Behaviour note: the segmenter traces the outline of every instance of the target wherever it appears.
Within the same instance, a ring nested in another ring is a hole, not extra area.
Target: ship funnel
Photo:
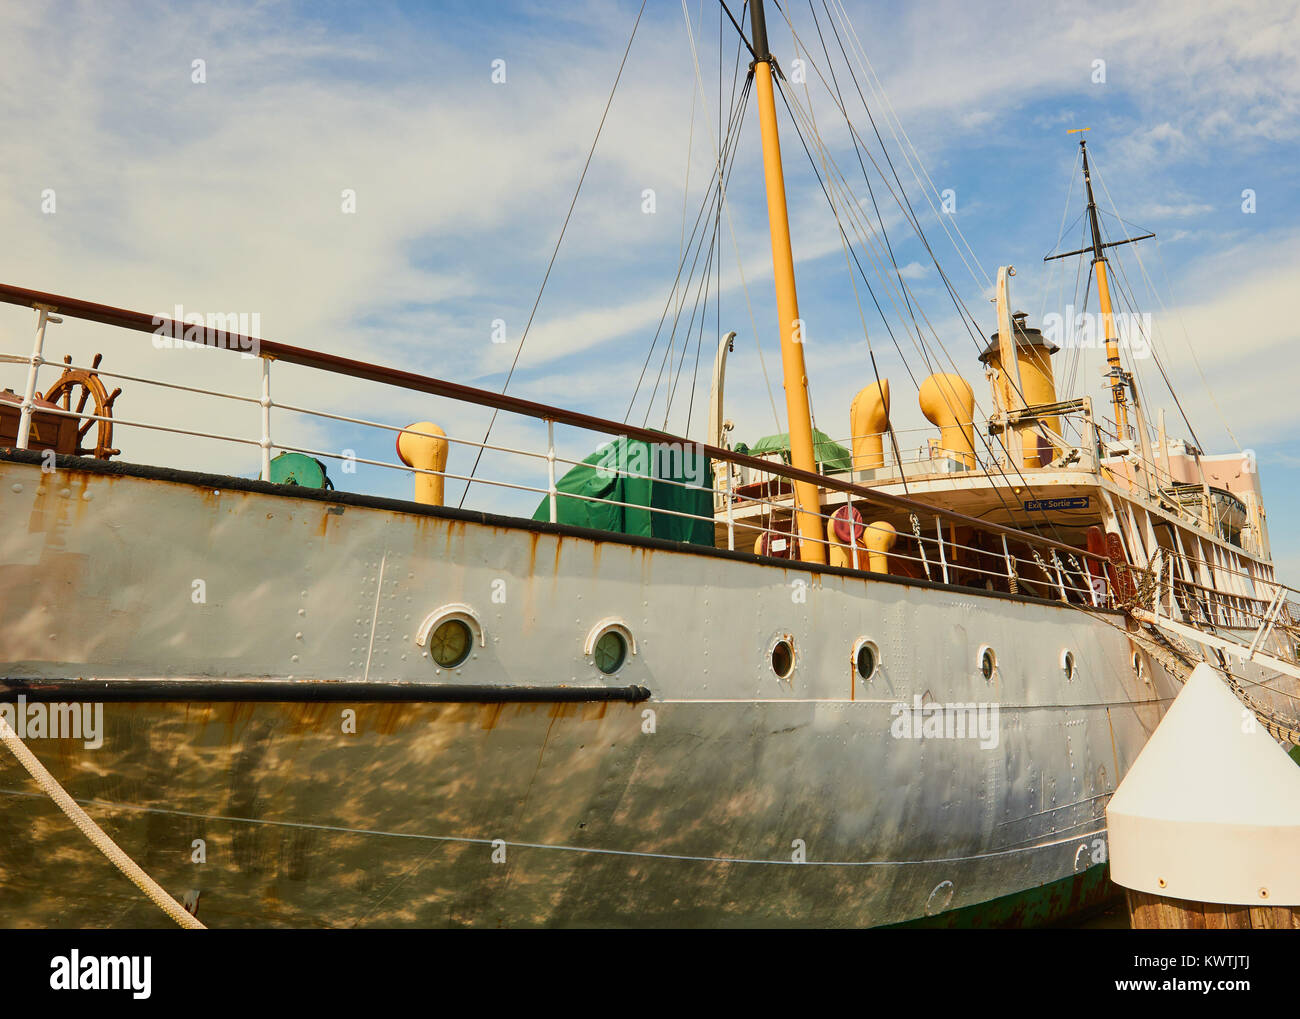
[[[850,429],[852,449],[852,469],[856,471],[880,469],[884,467],[883,434],[888,430],[890,392],[888,379],[883,379],[860,390],[853,399],[850,410]]]
[[[408,466],[421,471],[430,471],[439,473],[420,473],[415,475],[414,500],[421,504],[439,506],[443,505],[444,491],[444,477],[449,445],[442,428],[431,422],[424,421],[412,424],[398,434],[396,445],[399,458]]]
[[[1000,331],[992,334],[990,343],[980,356],[980,361],[995,373],[994,392],[1000,410],[1005,410],[1051,404],[1057,401],[1053,371],[1050,358],[1059,348],[1044,337],[1041,330],[1027,327],[1027,313],[1020,311],[1012,315],[1012,333],[1015,338],[1015,355],[1018,367],[1021,390],[1019,394],[1011,393],[1011,374],[1003,369],[1000,342]],[[1039,433],[1033,421],[1016,427],[1021,434],[1024,467],[1039,467],[1053,460],[1052,444]],[[1044,418],[1043,423],[1053,431],[1060,434],[1060,417]]]
[[[972,387],[960,374],[938,373],[928,377],[921,385],[919,391],[919,404],[926,418],[941,429],[939,454],[961,462],[970,470],[976,467],[973,418],[974,400]]]

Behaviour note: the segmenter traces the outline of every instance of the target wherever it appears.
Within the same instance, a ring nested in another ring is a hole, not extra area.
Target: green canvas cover
[[[819,430],[813,429],[815,460],[821,473],[847,471],[851,469],[852,457],[850,451]],[[788,432],[759,438],[748,450],[749,456],[762,456],[777,453],[782,455],[786,463],[790,463],[790,442]]]
[[[648,536],[709,546],[714,544],[711,460],[689,448],[654,445],[620,436],[592,454],[557,480],[557,521],[561,523],[632,535]],[[544,497],[531,519],[542,521],[550,520],[549,497]],[[701,519],[651,512],[652,508],[692,514]],[[688,482],[693,488],[656,482],[666,481]]]

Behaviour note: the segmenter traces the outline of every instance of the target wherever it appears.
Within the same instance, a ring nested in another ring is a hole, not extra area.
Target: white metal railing
[[[792,558],[798,541],[823,545],[829,562],[842,558],[850,568],[861,569],[871,552],[857,536],[871,533],[877,526],[868,516],[899,516],[900,507],[908,510],[893,546],[885,552],[893,570],[947,584],[1031,593],[1085,606],[1115,606],[1120,602],[1104,563],[1080,549],[894,497],[886,498],[863,486],[832,477],[821,479],[825,488],[844,494],[845,506],[830,511],[794,505],[793,487],[800,473],[779,463],[759,463],[746,456],[682,441],[681,453],[700,466],[707,484],[660,476],[653,468],[645,474],[608,463],[600,467],[614,477],[653,479],[653,483],[698,492],[708,511],[697,513],[558,490],[557,467],[582,463],[558,452],[554,427],[557,421],[573,426],[573,413],[540,407],[526,414],[547,425],[544,448],[527,449],[452,435],[436,436],[455,446],[507,455],[523,463],[543,461],[545,482],[433,470],[275,439],[273,411],[395,433],[425,434],[400,425],[274,400],[272,386],[272,356],[258,356],[259,394],[253,396],[69,363],[59,366],[95,372],[100,376],[258,407],[259,437],[251,438],[158,422],[36,405],[38,376],[43,365],[47,324],[60,322],[52,305],[37,305],[38,321],[32,355],[2,354],[0,362],[29,366],[15,445],[22,450],[29,447],[32,421],[37,414],[88,421],[109,421],[117,428],[153,430],[259,447],[259,477],[269,482],[275,450],[364,464],[413,476],[424,474],[544,497],[550,521],[558,521],[561,500],[587,501],[707,523],[729,549],[745,549],[753,542],[787,540]],[[773,482],[743,493],[736,490],[733,465]],[[585,419],[594,425],[576,425],[608,435],[631,434],[635,431],[613,422]],[[847,516],[851,541],[835,540],[826,527],[841,512]],[[796,534],[798,515],[816,519],[820,533],[809,535]],[[959,542],[955,529],[958,525],[980,536],[980,543]],[[715,485],[708,459],[729,461]],[[489,401],[475,390],[478,404]],[[508,413],[525,413],[512,407],[502,407]],[[59,309],[72,314],[61,300]]]

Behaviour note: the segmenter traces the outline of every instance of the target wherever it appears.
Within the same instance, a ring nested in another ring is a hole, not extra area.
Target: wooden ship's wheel
[[[90,370],[68,367],[44,395],[43,400],[61,405],[62,410],[71,411],[74,394],[78,397],[75,413],[81,415],[86,412],[87,403],[93,400],[92,416],[78,426],[75,455],[106,459],[120,454],[120,450],[112,447],[112,405],[123,390],[119,387],[109,394],[96,371],[102,359],[102,354],[96,353]],[[92,428],[96,428],[94,446],[82,446],[83,441]],[[64,357],[64,364],[71,364],[71,354]]]

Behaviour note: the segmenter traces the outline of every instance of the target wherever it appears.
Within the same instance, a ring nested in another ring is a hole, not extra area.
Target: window
[[[473,608],[463,604],[447,604],[436,610],[425,618],[417,633],[416,643],[433,662],[439,671],[443,669],[458,669],[470,659],[474,652],[474,645],[485,646],[484,631]]]
[[[452,618],[444,621],[435,628],[429,639],[429,654],[437,665],[446,668],[454,668],[464,663],[468,658],[472,650],[473,638],[468,626],[460,618]]]
[[[611,675],[617,672],[622,666],[626,659],[627,653],[627,640],[615,629],[609,629],[596,641],[592,654],[594,664],[604,674]]]
[[[623,621],[615,616],[599,621],[589,632],[584,643],[583,652],[599,672],[606,676],[612,676],[624,668],[631,655],[637,654],[637,646],[631,631]]]
[[[773,644],[770,655],[772,669],[777,678],[783,680],[787,679],[792,675],[794,668],[794,649],[790,637],[781,637]]]
[[[870,681],[874,676],[880,664],[880,656],[878,647],[873,641],[861,637],[854,646],[853,659],[857,675],[865,681]]]

